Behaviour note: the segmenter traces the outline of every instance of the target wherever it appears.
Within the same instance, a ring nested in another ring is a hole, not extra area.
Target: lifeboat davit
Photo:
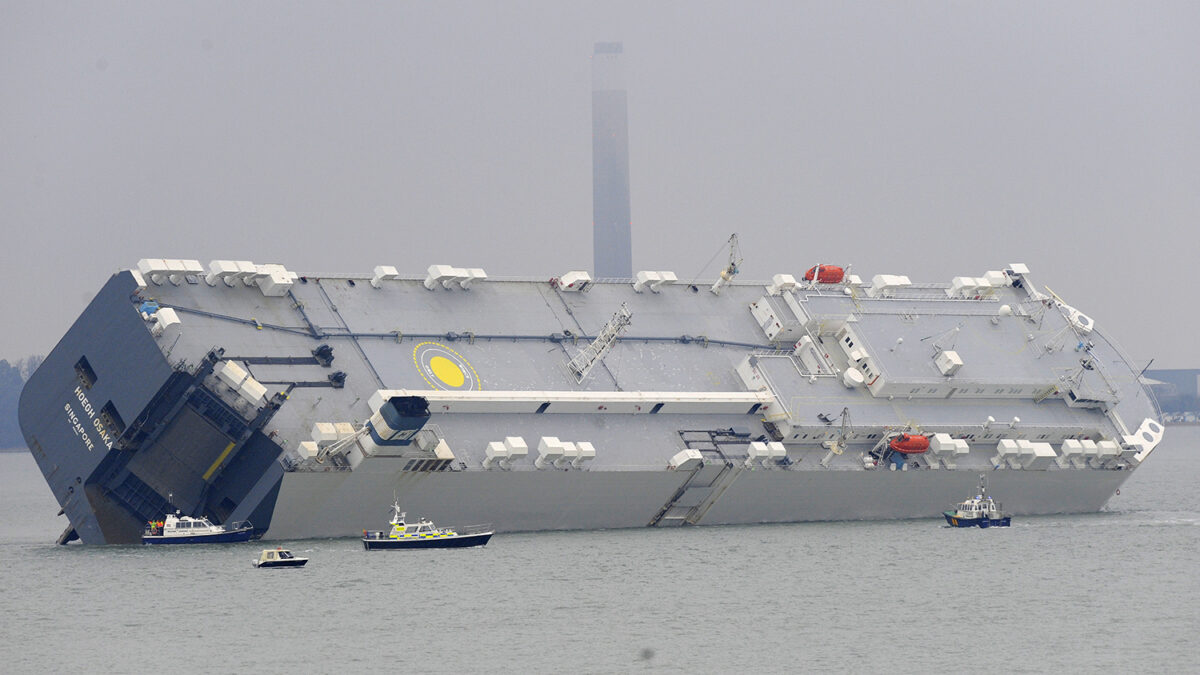
[[[894,451],[906,454],[918,454],[926,452],[929,447],[929,440],[925,435],[901,434],[892,439],[889,443],[889,448]]]
[[[820,283],[826,283],[830,284],[837,283],[841,283],[844,277],[844,268],[832,265],[819,265],[809,269],[803,278],[807,281],[813,281],[815,279]]]

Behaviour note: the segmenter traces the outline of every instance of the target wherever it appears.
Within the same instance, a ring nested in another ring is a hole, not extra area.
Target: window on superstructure
[[[84,355],[74,366],[77,377],[81,385],[87,389],[91,389],[97,379],[96,373],[92,368]]]

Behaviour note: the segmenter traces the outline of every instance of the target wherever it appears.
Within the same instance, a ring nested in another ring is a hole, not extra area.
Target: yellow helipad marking
[[[445,390],[482,390],[481,380],[471,364],[459,354],[445,345],[434,342],[421,342],[413,349],[413,362],[419,374],[431,388]]]
[[[433,356],[429,362],[430,367],[437,378],[449,386],[457,388],[462,386],[465,381],[465,376],[461,369],[451,360],[442,356]]]

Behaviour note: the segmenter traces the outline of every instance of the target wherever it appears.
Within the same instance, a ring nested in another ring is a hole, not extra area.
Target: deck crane
[[[822,444],[830,450],[821,461],[820,465],[827,468],[834,456],[842,454],[846,447],[849,436],[853,429],[851,423],[848,407],[844,407],[840,415],[841,423],[838,435],[835,439],[825,442]]]
[[[729,250],[728,264],[721,272],[716,282],[711,286],[710,291],[716,295],[720,295],[722,288],[739,273],[739,266],[742,261],[742,256],[738,242],[738,236],[735,232],[728,240]]]

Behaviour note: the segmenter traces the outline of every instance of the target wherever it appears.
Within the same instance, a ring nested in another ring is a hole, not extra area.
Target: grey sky
[[[822,263],[852,263],[859,274],[905,273],[917,281],[944,281],[1018,262],[1118,339],[1135,358],[1162,367],[1196,366],[1199,319],[1194,289],[1200,209],[1200,2],[760,2],[740,2],[52,3],[0,0],[0,221],[3,231],[0,359],[48,352],[111,273],[144,257],[230,258],[282,263],[303,274],[362,271],[384,263],[415,274],[434,263],[483,267],[492,275],[554,275],[591,266],[590,54],[595,41],[622,41],[629,94],[634,269],[668,269],[691,279],[736,230],[745,255],[741,278],[760,279]]]

